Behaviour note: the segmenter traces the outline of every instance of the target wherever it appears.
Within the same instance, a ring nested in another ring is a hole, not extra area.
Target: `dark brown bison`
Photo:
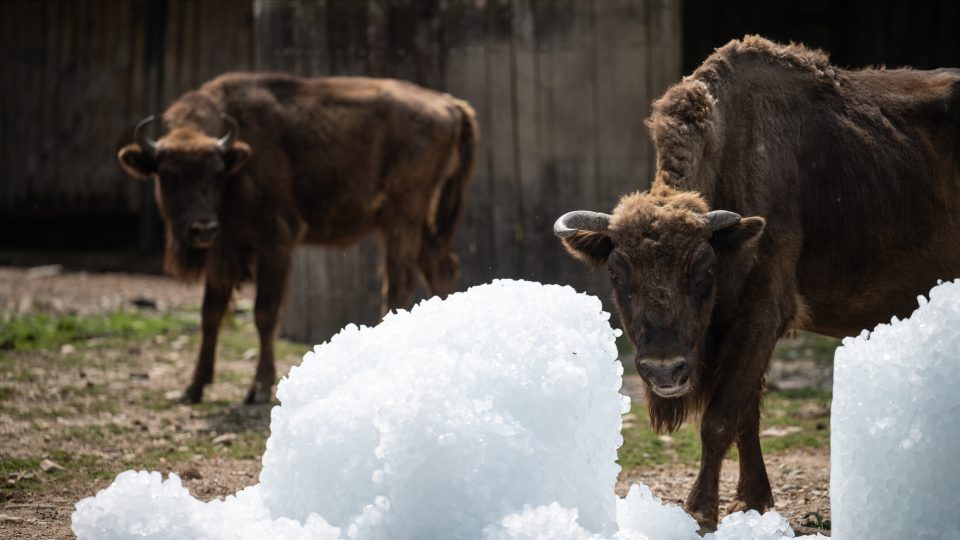
[[[233,290],[242,282],[255,278],[257,290],[254,312],[261,345],[256,374],[245,401],[249,403],[269,401],[275,377],[273,341],[294,247],[300,242],[345,246],[374,231],[382,239],[383,310],[405,307],[411,299],[419,271],[433,293],[443,296],[452,291],[458,274],[458,260],[453,250],[453,236],[462,212],[464,190],[473,173],[477,129],[473,111],[466,102],[403,81],[344,77],[302,79],[281,74],[226,74],[181,97],[164,113],[165,135],[155,142],[144,134],[149,118],[137,125],[134,143],[122,148],[117,156],[123,169],[139,179],[155,178],[155,194],[166,228],[166,270],[184,279],[204,279],[201,349],[194,376],[182,399],[197,403],[212,379],[218,330]]]
[[[689,414],[701,415],[701,469],[685,505],[705,530],[715,528],[718,518],[718,483],[722,458],[734,441],[739,451],[740,480],[730,510],[769,509],[774,503],[760,448],[758,429],[764,377],[776,340],[792,329],[805,329],[832,336],[852,335],[896,316],[907,316],[916,305],[916,297],[942,280],[960,276],[960,70],[869,69],[849,71],[830,66],[824,53],[797,45],[782,46],[752,35],[718,49],[699,68],[655,102],[648,123],[657,151],[657,172],[649,191],[624,196],[611,215],[576,211],[559,218],[554,230],[572,255],[590,265],[608,268],[623,328],[637,349],[636,365],[647,386],[650,416],[655,430],[675,430]]]

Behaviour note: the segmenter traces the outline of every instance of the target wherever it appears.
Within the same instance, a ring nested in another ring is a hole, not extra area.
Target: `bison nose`
[[[189,236],[191,244],[195,247],[209,247],[213,242],[219,231],[219,225],[217,221],[213,220],[199,220],[192,223],[189,227]]]
[[[676,356],[669,358],[648,357],[638,358],[636,363],[638,371],[643,378],[655,388],[668,388],[681,387],[688,381],[690,372],[690,364],[684,356]]]

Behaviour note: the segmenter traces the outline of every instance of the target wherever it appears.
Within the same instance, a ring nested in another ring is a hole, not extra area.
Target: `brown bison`
[[[403,81],[345,77],[302,79],[284,74],[225,74],[182,96],[163,115],[167,133],[155,142],[144,133],[152,118],[142,121],[135,130],[135,143],[125,146],[117,155],[123,170],[140,179],[155,178],[155,195],[166,227],[165,269],[183,279],[204,279],[201,350],[193,378],[181,399],[199,403],[205,386],[212,382],[217,334],[233,290],[244,281],[256,279],[255,320],[260,339],[260,357],[246,403],[268,402],[275,378],[273,340],[294,249],[299,242],[345,246],[376,230],[382,241],[383,311],[408,306],[420,272],[432,293],[443,296],[451,292],[458,274],[458,260],[453,250],[453,236],[462,212],[464,190],[473,173],[477,127],[472,109],[466,102]]]
[[[648,123],[657,151],[657,172],[649,191],[625,196],[611,214],[572,212],[559,218],[554,229],[571,255],[592,266],[608,268],[622,325],[637,350],[636,366],[647,387],[650,416],[655,430],[675,430],[689,414],[701,415],[702,460],[699,474],[684,505],[707,531],[718,521],[718,482],[723,455],[736,442],[740,463],[739,485],[729,511],[771,508],[774,503],[761,452],[758,429],[765,372],[776,341],[791,329],[805,329],[832,336],[854,335],[894,316],[907,316],[916,305],[916,297],[942,280],[960,276],[960,70],[867,69],[848,71],[830,65],[824,53],[797,45],[782,46],[753,35],[718,48],[699,68],[655,102]]]

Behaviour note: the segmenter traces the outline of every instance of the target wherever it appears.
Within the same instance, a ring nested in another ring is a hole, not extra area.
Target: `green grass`
[[[193,318],[170,314],[146,315],[135,312],[118,311],[102,315],[87,316],[65,315],[61,316],[44,313],[33,313],[0,323],[0,347],[10,350],[29,351],[44,349],[56,349],[65,344],[80,344],[92,338],[116,338],[132,341],[149,338],[157,335],[184,331],[196,327],[196,322]]]
[[[21,477],[11,487],[8,483],[7,486],[19,490],[31,491],[40,487],[41,483],[38,477],[40,460],[39,458],[18,459],[19,458],[0,458],[0,477],[5,483],[9,479],[13,479],[18,475],[28,473],[33,473],[32,477]]]
[[[761,428],[795,426],[799,431],[776,437],[761,437],[761,448],[765,455],[800,448],[819,448],[829,446],[829,417],[814,417],[799,414],[806,409],[828,409],[831,401],[830,391],[805,390],[794,391],[770,392],[764,399],[764,413],[761,420]],[[649,423],[649,419],[645,404],[636,404],[631,411],[635,418],[633,424],[623,429],[624,443],[619,451],[619,462],[624,469],[676,462],[693,465],[699,461],[701,453],[698,423],[689,421],[675,433],[662,437],[654,433]],[[732,448],[727,456],[733,460],[737,457],[736,449]]]
[[[779,340],[774,350],[773,357],[788,360],[803,358],[811,358],[818,361],[828,362],[832,361],[836,349],[840,344],[840,340],[838,339],[808,332],[799,332],[797,336]]]
[[[824,530],[831,530],[831,521],[828,519],[823,519],[822,515],[818,512],[809,512],[803,516],[801,526],[814,528]]]

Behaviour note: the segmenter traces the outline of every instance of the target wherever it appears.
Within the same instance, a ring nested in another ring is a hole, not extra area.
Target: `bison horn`
[[[221,114],[221,118],[228,126],[228,130],[226,134],[217,141],[218,146],[223,150],[230,148],[238,135],[239,129],[237,121],[232,116],[225,114]]]
[[[611,216],[607,214],[589,211],[572,211],[561,216],[555,223],[553,229],[556,236],[562,238],[568,237],[580,231],[585,231],[602,232],[608,229]]]
[[[730,227],[739,223],[741,219],[740,215],[736,213],[724,210],[713,210],[704,215],[711,231],[716,231]]]
[[[134,132],[134,142],[150,155],[155,155],[157,152],[157,143],[146,134],[146,127],[154,121],[155,117],[151,114],[139,122],[136,126]]]

